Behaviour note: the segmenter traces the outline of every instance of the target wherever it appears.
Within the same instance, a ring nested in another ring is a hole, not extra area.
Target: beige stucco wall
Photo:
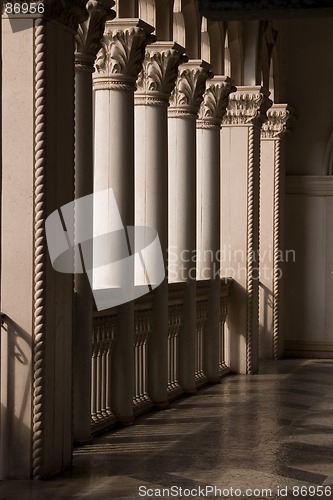
[[[289,177],[287,184],[286,221],[286,247],[295,251],[295,263],[292,258],[286,264],[286,347],[289,352],[301,351],[305,354],[311,352],[323,356],[333,356],[333,223],[333,178],[327,176],[323,177],[299,177]]]

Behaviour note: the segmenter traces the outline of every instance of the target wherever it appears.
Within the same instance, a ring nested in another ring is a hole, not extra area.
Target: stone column
[[[114,0],[91,0],[86,4],[90,19],[79,26],[76,38],[75,67],[75,198],[78,199],[93,193],[93,127],[92,96],[92,74],[94,70],[94,64],[97,53],[101,47],[100,41],[103,35],[106,20],[115,18],[116,13],[110,9],[114,4]],[[73,343],[73,438],[75,442],[82,443],[91,440],[91,362],[92,330],[92,312],[93,308],[92,291],[86,274],[75,274],[75,297]],[[75,227],[76,237],[80,241],[80,233],[90,227],[93,235],[93,213],[90,214],[91,218],[87,219],[88,214],[75,211]],[[85,266],[89,269],[93,268],[91,263],[85,261]]]
[[[124,227],[134,225],[134,92],[136,88],[136,81],[141,70],[147,44],[155,40],[151,35],[154,28],[138,19],[117,19],[107,23],[101,49],[97,57],[95,74],[93,79],[95,92],[95,123],[94,190],[98,191],[103,189],[112,188],[122,221]],[[134,363],[134,315],[133,302],[118,306],[118,335],[114,344],[112,374],[112,409],[118,419],[124,423],[131,423],[133,419]],[[101,275],[97,272],[94,278],[94,288],[117,286],[117,276],[104,276],[103,269]],[[105,224],[111,228],[115,214],[107,213],[106,218],[97,213],[96,224]],[[130,249],[132,254],[135,249]]]
[[[285,104],[275,104],[267,111],[268,119],[263,125],[261,133],[260,225],[260,351],[260,357],[278,359],[282,357],[284,348],[283,327],[284,320],[283,316],[284,252],[284,237],[283,233],[284,221],[285,191],[284,148],[284,137],[290,131],[294,118],[291,108]]]
[[[148,394],[156,406],[161,407],[167,405],[168,367],[168,359],[166,354],[168,350],[168,289],[167,266],[168,228],[168,130],[167,111],[170,95],[174,87],[177,76],[179,65],[187,60],[184,48],[173,42],[157,42],[147,48],[143,69],[138,78],[138,89],[135,95],[135,143],[136,147],[135,154],[136,161],[135,172],[135,224],[149,226],[157,230],[164,256],[166,278],[160,286],[153,291],[153,333],[149,339],[148,350]]]
[[[207,321],[204,336],[205,373],[210,382],[216,382],[220,379],[219,370],[219,344],[220,288],[219,256],[220,242],[220,135],[221,123],[227,107],[230,93],[236,91],[236,87],[233,87],[231,78],[222,76],[214,76],[213,80],[209,80],[201,105],[197,122],[197,253],[197,280],[210,280]]]
[[[259,257],[259,180],[260,158],[260,127],[267,117],[266,112],[271,104],[266,90],[261,87],[238,87],[238,91],[231,95],[226,115],[223,120],[221,134],[222,147],[221,168],[221,275],[235,278],[230,291],[230,305],[227,321],[227,336],[230,346],[230,366],[232,371],[251,374],[258,371],[259,339],[258,335],[259,297],[258,261]]]
[[[189,393],[195,391],[195,337],[196,315],[196,264],[195,260],[196,240],[196,121],[205,90],[205,86],[207,79],[212,77],[209,64],[201,60],[192,60],[180,66],[176,86],[171,97],[171,105],[169,109],[169,258],[168,266],[170,282],[186,282],[184,293],[184,317],[183,330],[179,339],[179,381],[184,391]]]
[[[46,244],[45,221],[48,215],[73,199],[74,193],[74,36],[80,23],[87,19],[86,1],[64,1],[58,10],[56,22],[47,22],[34,16],[3,17],[3,108],[2,235],[2,265],[1,288],[2,310],[6,315],[1,334],[1,478],[42,478],[58,472],[71,465],[72,453],[72,339],[73,275],[57,273],[51,266]]]

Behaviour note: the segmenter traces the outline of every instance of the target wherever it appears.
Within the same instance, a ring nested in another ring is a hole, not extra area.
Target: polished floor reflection
[[[333,360],[283,360],[264,364],[259,375],[246,377],[237,375],[224,378],[221,384],[204,388],[195,395],[171,404],[167,410],[151,413],[138,419],[136,425],[126,428],[119,428],[94,440],[93,444],[75,450],[72,470],[57,478],[44,482],[22,481],[4,481],[0,483],[0,500],[90,499],[94,500],[158,498],[164,493],[164,498],[212,498],[244,498],[333,498],[333,451]]]

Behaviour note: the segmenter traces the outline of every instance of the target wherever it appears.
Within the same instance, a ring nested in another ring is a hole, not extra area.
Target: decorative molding
[[[169,117],[184,117],[197,118],[199,110],[205,90],[207,80],[213,77],[211,70],[210,72],[211,67],[208,63],[202,60],[189,60],[187,63],[183,64],[179,67],[179,71],[175,87],[171,95],[170,100]]]
[[[45,261],[46,251],[45,224],[46,154],[46,34],[46,28],[43,19],[37,19],[34,32],[35,80],[35,141],[34,192],[34,290],[33,313],[34,317],[33,330],[33,387],[32,410],[32,472],[33,478],[38,479],[43,477],[44,462],[43,458],[44,438],[44,423],[45,343],[45,293],[46,285],[45,280],[46,266]]]
[[[250,87],[244,87],[238,87],[236,92],[231,94],[229,98],[229,102],[226,113],[223,119],[222,125],[255,125],[259,127],[268,119],[266,113],[273,103],[268,97],[269,94],[267,90],[260,86]]]
[[[262,125],[261,134],[261,139],[282,139],[283,137],[291,132],[296,119],[296,117],[292,109],[289,105],[285,104],[274,104],[267,112],[267,121]]]
[[[53,19],[71,31],[76,34],[79,24],[83,23],[87,20],[88,16],[88,12],[86,8],[87,0],[58,0],[55,2],[45,2],[45,19]]]
[[[93,79],[95,89],[116,88],[119,90],[136,90],[135,83],[141,70],[147,44],[154,42],[157,38],[152,33],[155,29],[146,23],[139,19],[116,19],[115,21],[106,21],[106,28],[101,43],[102,48],[98,52],[95,65],[96,69]]]
[[[101,47],[101,40],[103,36],[106,19],[110,20],[117,16],[115,12],[111,10],[115,3],[114,0],[89,0],[86,7],[89,14],[89,17],[87,21],[79,25],[75,40],[76,44],[75,61],[75,68],[84,71],[93,72],[94,70],[93,66],[97,54]]]
[[[333,196],[333,176],[301,176],[286,176],[286,192],[287,194],[315,196]]]
[[[135,103],[149,105],[167,105],[172,91],[173,91],[178,74],[178,69],[179,65],[189,60],[185,54],[185,49],[176,43],[172,42],[157,42],[147,47],[142,69],[137,80],[137,90],[135,96]]]
[[[207,83],[203,100],[200,106],[197,124],[198,128],[215,128],[220,129],[222,120],[229,102],[229,95],[237,90],[233,84],[233,80],[228,77],[222,76],[214,76],[214,78]]]

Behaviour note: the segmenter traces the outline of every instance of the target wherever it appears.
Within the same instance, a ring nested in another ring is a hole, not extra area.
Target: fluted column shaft
[[[196,238],[196,121],[205,90],[206,79],[211,78],[210,67],[206,62],[199,60],[191,60],[180,67],[175,89],[172,95],[169,111],[169,264],[169,281],[186,283],[184,291],[184,320],[183,329],[179,341],[180,352],[179,356],[180,364],[179,381],[185,392],[195,392],[195,340],[196,318],[196,266],[195,262]]]
[[[136,160],[135,171],[135,224],[150,226],[157,230],[164,256],[166,275],[165,280],[153,293],[153,333],[149,339],[148,354],[148,389],[149,395],[155,405],[161,407],[167,405],[168,367],[168,358],[166,354],[168,350],[168,291],[167,268],[168,228],[168,144],[167,111],[170,96],[176,81],[179,64],[183,62],[185,49],[177,44],[170,42],[158,42],[147,48],[143,68],[138,80],[138,88],[135,95],[135,124],[136,128],[135,141],[136,148],[135,155]]]
[[[112,19],[115,15],[111,8],[114,4],[114,0],[103,0],[99,2],[88,2],[89,19],[79,27],[76,39],[75,68],[75,199],[92,194],[94,189],[93,180],[93,126],[92,95],[92,74],[94,70],[94,64],[97,53],[100,48],[100,41],[103,35],[106,19]],[[73,338],[73,438],[75,442],[88,442],[91,438],[91,374],[92,318],[93,304],[91,287],[86,274],[75,274],[75,300]],[[93,213],[87,221],[88,214],[76,210],[75,217],[75,227],[76,237],[89,226],[93,235]],[[88,269],[92,269],[92,263],[85,261],[85,265]],[[86,253],[86,257],[92,255],[92,251]]]
[[[218,255],[220,244],[220,132],[222,119],[225,113],[230,93],[236,90],[228,77],[216,76],[208,82],[203,101],[201,105],[197,122],[197,254],[197,280],[210,280],[207,321],[204,336],[204,345],[205,373],[210,381],[215,382],[219,380],[219,339],[220,297],[220,281]]]
[[[283,355],[284,343],[283,333],[284,267],[284,238],[283,229],[284,225],[285,185],[284,158],[284,138],[290,131],[294,118],[291,108],[285,104],[275,104],[267,111],[268,119],[263,125],[261,133],[261,168],[260,191],[260,226],[261,230],[260,245],[260,318],[260,357],[278,359]]]
[[[102,43],[102,48],[97,57],[94,79],[95,99],[95,125],[94,190],[97,191],[112,187],[124,227],[134,225],[134,94],[137,78],[142,66],[146,45],[153,40],[151,34],[154,28],[138,19],[118,19],[107,23]],[[118,335],[114,343],[112,373],[112,386],[111,390],[112,408],[117,418],[124,423],[131,423],[133,419],[134,363],[134,315],[133,302],[118,307]],[[94,288],[117,286],[117,276],[105,276],[97,270],[94,276]],[[114,214],[108,213],[107,217],[95,217],[95,225],[97,232],[100,224],[111,227]],[[134,277],[134,267],[132,271]]]
[[[260,87],[238,87],[238,91],[230,96],[227,112],[223,120],[221,134],[222,149],[221,166],[221,275],[234,277],[230,298],[230,307],[227,320],[227,339],[229,343],[231,370],[242,373],[254,373],[258,370],[259,354],[258,318],[259,314],[259,275],[259,186],[260,164],[260,128],[266,118],[266,112],[272,103],[267,96],[267,91]]]

